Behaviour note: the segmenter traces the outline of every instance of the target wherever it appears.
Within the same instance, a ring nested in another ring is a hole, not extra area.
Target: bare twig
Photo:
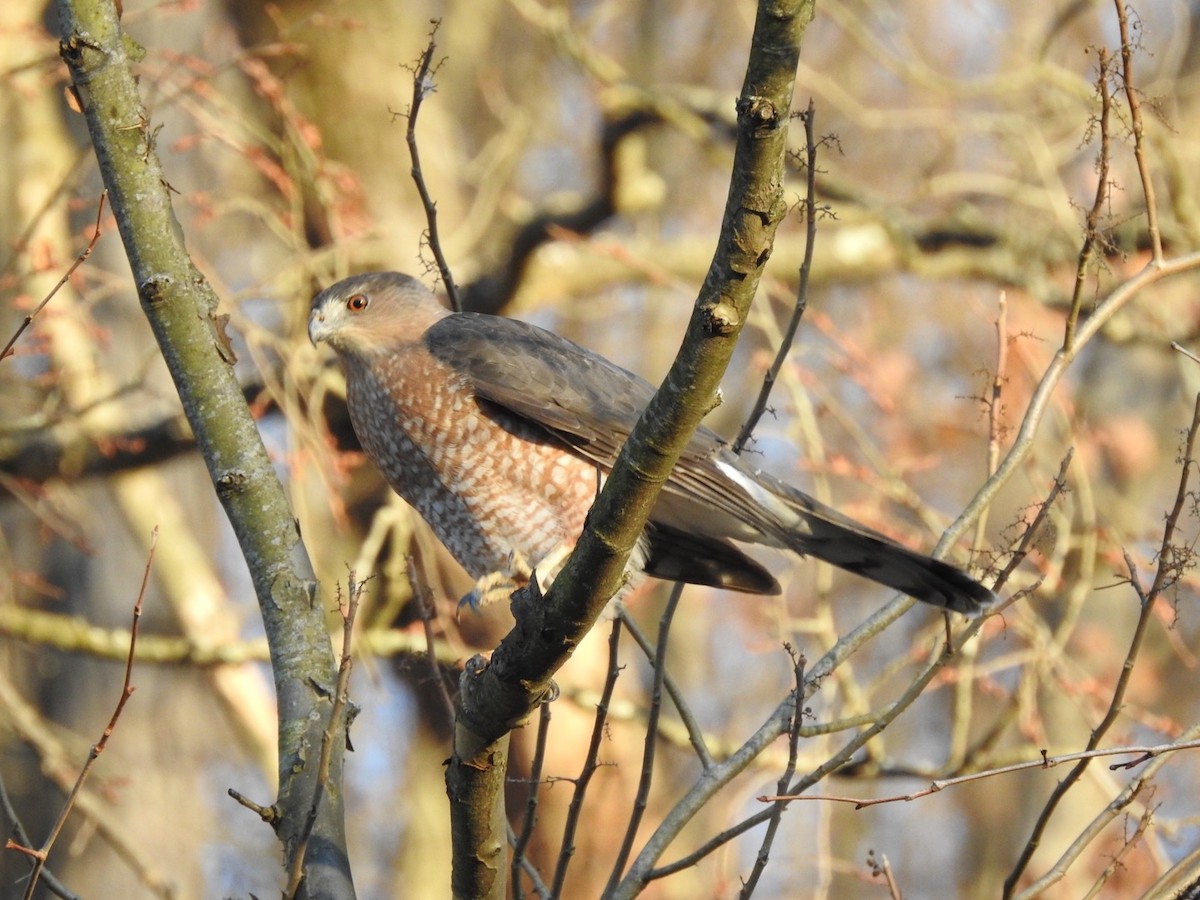
[[[305,876],[306,848],[321,809],[323,794],[331,788],[338,789],[340,778],[331,779],[331,768],[335,757],[334,748],[336,740],[342,739],[350,747],[349,728],[356,710],[349,700],[349,681],[352,668],[352,642],[354,625],[364,584],[356,579],[356,574],[352,569],[348,575],[347,605],[343,615],[343,643],[337,678],[332,699],[332,710],[322,737],[317,780],[307,819],[300,835],[300,845],[294,855],[284,896],[288,898],[299,897]]]
[[[36,860],[36,851],[30,850],[32,842],[18,816],[5,787],[2,776],[0,779],[0,809],[8,825],[7,831],[13,836],[7,840],[6,848],[19,852]],[[43,865],[41,872],[41,882],[51,893],[65,900],[79,900],[78,896],[72,892]]]
[[[1130,112],[1132,134],[1134,139],[1134,153],[1141,182],[1145,201],[1153,264],[1160,265],[1164,260],[1155,192],[1144,140],[1144,125],[1141,113],[1140,95],[1134,78],[1133,67],[1133,54],[1134,46],[1130,36],[1128,16],[1124,0],[1114,0],[1121,38],[1122,80]]]
[[[1003,392],[1008,376],[1009,337],[1008,330],[1008,308],[1006,292],[1001,291],[997,301],[997,314],[995,325],[997,339],[996,366],[992,381],[990,394],[986,402],[988,421],[987,472],[990,476],[995,472],[999,460],[1002,425]],[[988,517],[988,509],[984,508],[976,522],[975,543],[977,547],[983,545]]]
[[[793,709],[790,697],[775,709],[761,727],[730,757],[706,771],[649,840],[624,880],[630,896],[634,887],[687,868],[751,828],[770,819],[774,808],[755,813],[711,839],[694,852],[667,865],[652,869],[652,863],[690,818],[723,786],[748,765],[772,741],[787,730]],[[943,670],[951,654],[945,653],[928,664],[912,681],[898,698],[872,718],[870,725],[855,735],[827,760],[804,775],[790,790],[791,795],[801,793],[833,772],[843,768],[856,752],[879,734],[919,697],[938,673]],[[876,613],[826,653],[806,675],[806,684],[810,687],[839,665],[847,654],[895,620],[907,606],[899,599]],[[978,631],[984,620],[979,618],[958,633],[953,648],[954,652]]]
[[[901,900],[902,894],[896,881],[894,873],[886,854],[881,854],[876,858],[874,849],[868,851],[867,863],[875,877],[883,876],[892,900]]]
[[[24,896],[26,900],[32,898],[50,850],[61,832],[81,790],[96,761],[104,751],[127,702],[135,689],[131,681],[136,643],[143,602],[147,587],[157,541],[157,527],[151,534],[150,544],[140,587],[133,609],[129,651],[127,657],[122,691],[112,715],[98,742],[91,747],[88,757],[55,823],[42,847],[35,851],[23,850],[35,859]],[[7,843],[10,849],[19,849],[11,840]]]
[[[406,139],[411,159],[411,174],[419,195],[426,216],[428,244],[434,255],[439,273],[453,309],[459,312],[462,307],[458,289],[443,251],[437,221],[437,206],[426,185],[421,165],[416,133],[416,124],[421,106],[426,96],[437,90],[433,78],[439,66],[431,65],[436,48],[435,37],[441,23],[441,19],[433,19],[428,42],[413,72],[413,91],[407,115]]]
[[[1177,561],[1172,549],[1175,531],[1187,500],[1189,476],[1195,463],[1194,450],[1197,434],[1200,430],[1200,395],[1198,395],[1181,457],[1181,473],[1175,502],[1167,517],[1161,541],[1155,578],[1148,591],[1143,589],[1137,576],[1136,568],[1126,551],[1125,557],[1131,585],[1139,598],[1141,608],[1123,665],[1105,716],[1092,732],[1086,750],[1094,750],[1121,713],[1124,699],[1145,634],[1152,617],[1155,601],[1171,577],[1177,577]],[[1046,803],[1022,852],[1004,884],[1004,897],[1011,897],[1018,881],[1040,844],[1043,835],[1056,808],[1066,794],[1082,777],[1090,760],[1084,756],[1056,786]]]
[[[575,789],[569,805],[551,890],[551,897],[561,897],[569,864],[575,851],[574,839],[576,834],[586,792],[593,776],[599,767],[599,751],[606,729],[608,714],[615,685],[621,670],[619,662],[619,647],[622,622],[621,618],[614,618],[610,631],[608,669],[600,699],[596,706],[596,714],[588,750],[579,776],[575,781]]]
[[[1127,304],[1152,285],[1164,279],[1200,268],[1200,251],[1165,261],[1160,265],[1147,267],[1117,287],[1097,305],[1095,309],[1080,326],[1070,350],[1060,349],[1046,369],[1030,397],[1025,414],[1012,445],[994,474],[987,480],[957,519],[947,528],[932,555],[937,556],[960,535],[963,531],[996,496],[1033,449],[1035,438],[1058,384],[1083,347]]]
[[[685,698],[682,689],[668,670],[662,673],[663,685],[675,708],[681,722],[687,732],[688,740],[702,765],[706,770],[713,765],[714,759],[702,727]],[[633,617],[622,609],[618,616],[624,628],[633,638],[649,662],[653,665],[656,654],[655,647]]]
[[[1096,84],[1100,102],[1100,110],[1096,120],[1099,131],[1100,147],[1096,163],[1097,173],[1095,194],[1092,205],[1085,217],[1084,239],[1079,252],[1070,311],[1066,319],[1063,346],[1066,351],[1073,349],[1077,325],[1083,302],[1083,291],[1089,266],[1097,254],[1097,248],[1103,242],[1100,233],[1100,222],[1109,193],[1110,139],[1109,127],[1111,118],[1112,100],[1109,88],[1110,62],[1107,49],[1101,47],[1098,51],[1098,70]]]
[[[433,605],[412,554],[407,556],[407,572],[414,600],[417,603],[426,641],[426,657],[429,663],[431,675],[439,691],[447,717],[447,721],[452,723],[454,715],[454,702],[442,673],[438,657],[435,651],[437,644],[432,630]]]
[[[1006,583],[1011,575],[1032,549],[1040,534],[1057,498],[1067,487],[1066,476],[1074,455],[1074,448],[1070,448],[1064,456],[1047,496],[1040,503],[1032,521],[1022,535],[1008,562],[998,575],[996,582],[997,589]]]
[[[1195,362],[1200,363],[1200,356],[1176,342],[1177,341],[1173,341],[1169,344],[1173,349],[1183,354]]]
[[[523,865],[529,862],[526,858],[525,854],[536,824],[536,817],[549,728],[552,716],[551,709],[551,702],[548,698],[540,707],[538,728],[528,784],[529,790],[526,805],[526,812],[522,828],[513,841],[513,854],[511,862],[511,881],[513,896],[519,900],[525,897],[521,883],[520,876]]]
[[[1169,757],[1165,753],[1151,760],[1135,779],[1128,784],[1083,828],[1075,839],[1046,874],[1024,889],[1018,897],[1023,900],[1044,896],[1045,890],[1064,876],[1069,865],[1081,855],[1082,851],[1096,839],[1116,817],[1132,805],[1156,776]],[[1180,743],[1200,738],[1200,726],[1193,726],[1181,735]],[[1181,893],[1156,893],[1152,891],[1142,895],[1148,897],[1185,896]]]
[[[671,623],[684,587],[683,583],[675,583],[660,619],[656,652],[653,662],[653,680],[644,746],[641,774],[629,822],[619,851],[611,872],[606,894],[611,892],[617,884],[630,856],[642,818],[648,804],[657,744],[657,723],[662,711],[663,697],[663,685],[666,669],[666,656]]]
[[[1156,807],[1147,806],[1143,811],[1133,832],[1122,844],[1120,848],[1112,857],[1109,863],[1082,900],[1091,900],[1100,895],[1101,890],[1104,886],[1123,865],[1122,860],[1137,844],[1151,824]]]
[[[796,298],[788,325],[781,340],[772,364],[764,376],[761,388],[753,406],[732,446],[734,452],[740,454],[766,409],[772,389],[791,350],[797,330],[807,306],[809,284],[816,237],[816,181],[817,147],[814,124],[815,107],[811,97],[806,111],[801,117],[805,123],[806,153],[805,159],[807,182],[804,210],[806,229],[806,243],[803,261],[799,271],[799,281]]]
[[[74,272],[89,258],[101,235],[101,221],[107,195],[107,191],[103,191],[98,202],[96,220],[91,238],[86,246],[76,257],[65,273],[45,297],[27,314],[0,353],[0,361],[12,355],[16,343],[24,331],[28,328],[35,318],[66,283]]]
[[[798,757],[798,748],[804,709],[804,671],[806,660],[803,654],[797,654],[789,644],[784,647],[791,658],[794,678],[793,699],[795,706],[789,731],[787,764],[777,783],[777,793],[785,792],[794,775]],[[782,800],[774,804],[765,834],[759,848],[754,865],[739,894],[739,898],[749,898],[756,888],[768,862],[770,851],[778,831],[788,801]]]
[[[1108,757],[1135,754],[1136,759],[1110,764],[1110,770],[1126,769],[1171,752],[1200,749],[1200,740],[1188,740],[1158,745],[1131,745],[1089,750],[1051,756],[1043,750],[1041,758],[988,769],[949,778],[932,780],[927,788],[903,794],[872,798],[859,798],[841,795],[801,794],[763,795],[757,798],[760,802],[771,803],[782,801],[823,801],[850,804],[857,810],[890,803],[907,802],[938,793],[946,788],[1007,774],[1034,769],[1050,769],[1068,763]]]

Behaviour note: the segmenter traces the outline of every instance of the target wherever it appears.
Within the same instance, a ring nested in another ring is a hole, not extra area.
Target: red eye
[[[369,306],[369,299],[363,294],[357,293],[350,296],[346,301],[346,308],[353,312],[362,312]]]

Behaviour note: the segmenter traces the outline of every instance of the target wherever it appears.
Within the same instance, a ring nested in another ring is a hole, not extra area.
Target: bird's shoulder
[[[552,332],[518,320],[476,313],[460,313],[443,318],[426,330],[423,341],[430,355],[465,379],[476,395],[556,430],[588,438],[599,428],[628,432],[655,390],[649,383],[591,351]]]
[[[464,380],[475,395],[550,430],[600,461],[611,462],[655,393],[654,385],[602,356],[566,338],[524,321],[477,313],[459,313],[442,318],[427,329],[422,340],[429,353]],[[728,446],[715,432],[700,426],[684,453],[684,461],[711,460]]]

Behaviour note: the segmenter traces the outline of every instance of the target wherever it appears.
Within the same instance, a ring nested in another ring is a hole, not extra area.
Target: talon
[[[456,616],[460,614],[463,606],[469,606],[473,612],[478,613],[481,608],[495,602],[506,599],[515,591],[527,584],[532,573],[520,558],[510,554],[509,562],[510,570],[489,573],[478,579],[473,589],[460,599]]]

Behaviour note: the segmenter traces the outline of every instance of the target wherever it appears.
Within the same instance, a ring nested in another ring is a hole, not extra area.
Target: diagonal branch
[[[759,3],[746,77],[736,105],[738,124],[734,166],[718,245],[696,302],[683,346],[664,382],[641,417],[593,508],[575,551],[542,603],[527,597],[514,599],[515,628],[500,644],[489,663],[477,658],[462,676],[452,757],[447,768],[454,850],[453,890],[457,896],[503,897],[505,886],[501,857],[503,820],[503,767],[507,754],[507,734],[551,689],[551,676],[568,658],[621,584],[627,561],[661,487],[690,436],[717,400],[717,389],[747,316],[778,227],[788,208],[783,194],[786,138],[801,37],[813,14],[813,4],[804,0]]]
[[[145,314],[161,349],[216,490],[248,563],[268,638],[279,710],[279,792],[275,827],[287,855],[294,854],[319,782],[315,754],[334,712],[331,696],[336,670],[312,569],[284,492],[236,381],[223,317],[216,315],[217,297],[189,258],[172,205],[169,182],[155,152],[155,132],[142,102],[133,66],[144,51],[122,31],[118,5],[94,0],[59,0],[60,53],[69,68],[74,92],[84,115]],[[305,861],[304,896],[353,897],[343,828],[342,790],[325,791]],[[330,767],[330,781],[340,784],[343,751],[339,746]]]

